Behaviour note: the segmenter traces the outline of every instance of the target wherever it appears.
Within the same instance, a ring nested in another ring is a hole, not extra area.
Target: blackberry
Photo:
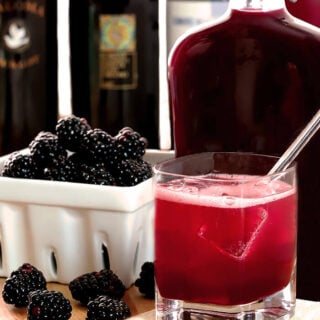
[[[121,186],[134,186],[150,178],[153,174],[151,165],[147,162],[142,159],[129,159],[123,160],[115,164],[112,168],[112,173],[116,181],[116,185]]]
[[[123,301],[113,299],[107,296],[99,296],[88,303],[87,308],[87,315],[86,320],[121,320],[130,317],[131,312],[127,304]]]
[[[46,320],[48,319],[53,320],[57,319],[62,320],[66,320],[70,318],[72,309],[70,301],[64,297],[62,293],[57,291],[41,290],[36,290],[29,293],[29,303],[27,309],[27,320]]]
[[[140,134],[129,127],[125,127],[119,131],[115,138],[117,144],[118,150],[118,151],[121,155],[122,160],[123,159],[140,159],[145,154],[145,150],[147,146],[147,142],[146,138],[142,137],[141,136]]]
[[[91,127],[88,123],[84,118],[80,118],[73,115],[71,115],[64,118],[58,120],[56,127],[56,133],[58,137],[60,144],[67,150],[76,152],[82,150],[80,148],[83,138],[87,131],[91,129]]]
[[[21,152],[14,152],[12,155],[7,158],[5,162],[2,170],[1,173],[2,176],[18,178],[33,179],[37,178],[39,171],[39,170],[36,164],[30,154],[24,154]]]
[[[113,152],[111,156],[109,153],[110,158],[106,161],[102,159],[101,160],[92,158],[89,154],[83,151],[70,155],[69,160],[74,163],[78,171],[78,182],[90,183],[90,181],[94,181],[91,183],[100,184],[96,182],[98,181],[105,182],[101,184],[110,185],[115,185],[115,180],[112,174],[112,165],[119,161],[114,150],[109,151]]]
[[[22,307],[28,305],[28,296],[29,292],[40,289],[42,290],[46,289],[46,280],[41,271],[40,271],[30,264],[29,263],[25,263],[16,270],[12,272],[5,282],[2,292],[2,296],[4,301],[8,304],[13,304],[17,307]]]
[[[86,305],[89,301],[94,299],[100,295],[106,295],[112,298],[119,299],[123,297],[125,290],[125,286],[115,273],[109,269],[104,269],[98,272],[93,272],[84,274],[76,278],[69,283],[69,288],[73,298],[76,300],[80,301],[81,304]]]
[[[50,132],[40,132],[29,144],[30,153],[33,159],[38,166],[43,168],[47,166],[53,165],[56,163],[60,164],[62,162],[67,158],[67,153],[66,149],[61,146],[56,135]]]
[[[99,185],[115,185],[115,180],[113,176],[110,172],[111,171],[106,170],[104,166],[99,167],[99,166],[98,162],[96,165],[92,165],[92,166],[86,164],[82,164],[79,168],[79,171],[78,176],[79,182],[83,183]]]
[[[114,148],[115,144],[114,138],[109,134],[103,130],[98,128],[94,128],[96,129],[89,130],[85,135],[83,139],[82,148],[83,151],[89,154],[93,161],[102,161],[106,162],[113,157]]]
[[[70,182],[76,182],[78,178],[78,173],[76,165],[71,160],[67,159],[61,163],[57,163],[44,169],[43,174],[43,178],[47,180],[59,181]]]
[[[134,284],[137,288],[138,286],[139,291],[148,298],[152,298],[152,300],[155,296],[155,290],[154,269],[154,263],[152,262],[146,262],[142,265],[138,280],[137,278]]]

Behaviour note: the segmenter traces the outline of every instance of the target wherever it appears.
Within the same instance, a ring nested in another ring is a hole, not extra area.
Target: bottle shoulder
[[[296,18],[292,16],[287,12],[282,10],[276,14],[262,15],[241,14],[233,12],[219,21],[203,24],[195,28],[191,29],[177,40],[170,53],[169,58],[169,66],[173,60],[182,59],[197,59],[203,55],[208,55],[213,52],[216,52],[217,47],[223,47],[227,50],[234,50],[239,45],[245,45],[249,41],[254,44],[262,50],[268,50],[281,51],[285,50],[294,51],[299,51],[301,47],[305,53],[309,49],[320,53],[320,29]]]

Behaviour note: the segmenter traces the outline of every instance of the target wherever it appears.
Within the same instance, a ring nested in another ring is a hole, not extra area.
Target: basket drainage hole
[[[101,247],[102,255],[102,259],[103,265],[105,269],[110,269],[110,263],[108,251],[107,246],[104,244],[102,244]]]
[[[52,272],[56,275],[57,275],[57,271],[58,267],[57,266],[57,262],[56,257],[54,252],[52,250],[50,259],[51,261],[51,266]]]

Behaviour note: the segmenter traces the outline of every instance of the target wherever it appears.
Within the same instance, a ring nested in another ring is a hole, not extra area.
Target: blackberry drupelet
[[[112,174],[115,178],[116,182],[116,185],[121,186],[134,186],[152,177],[153,174],[151,165],[147,162],[142,159],[128,159],[120,161],[113,166],[111,170],[112,170]]]
[[[114,272],[108,269],[104,269],[98,272],[93,272],[84,274],[76,278],[69,283],[69,289],[74,299],[80,301],[81,304],[86,305],[89,301],[94,299],[100,295],[106,295],[112,298],[119,299],[123,297],[125,291],[125,287],[122,282]]]
[[[87,308],[87,315],[86,320],[121,320],[130,317],[131,312],[127,304],[123,301],[113,299],[107,296],[99,296],[88,303]]]
[[[39,171],[39,170],[36,164],[33,160],[30,154],[24,154],[21,152],[14,152],[12,155],[7,158],[2,169],[1,174],[3,176],[17,178],[33,179],[37,178]]]
[[[32,157],[35,162],[40,168],[44,168],[49,166],[62,163],[67,157],[67,152],[65,148],[61,146],[56,135],[50,132],[40,132],[29,144],[30,153]]]
[[[81,150],[80,146],[81,146],[83,138],[87,131],[91,129],[91,127],[85,119],[77,117],[75,115],[71,115],[64,118],[58,120],[56,127],[56,133],[58,137],[60,144],[67,150],[76,152]]]
[[[140,159],[145,154],[145,150],[147,146],[147,142],[146,138],[140,136],[140,134],[129,127],[123,127],[115,137],[116,143],[118,148],[118,152],[122,155],[120,157],[123,159]]]
[[[113,137],[109,134],[103,130],[98,128],[96,128],[91,130],[87,131],[83,138],[82,147],[83,152],[85,152],[90,156],[93,161],[97,162],[101,161],[106,162],[113,157],[113,154],[115,145],[115,141]]]
[[[5,282],[2,292],[2,296],[4,301],[8,304],[13,304],[17,307],[23,307],[28,305],[28,295],[31,291],[38,290],[38,289],[42,290],[46,289],[46,280],[41,271],[40,271],[30,264],[29,263],[25,263],[16,270],[12,272]]]
[[[29,297],[29,303],[27,309],[27,320],[66,320],[70,318],[72,309],[70,301],[64,297],[62,293],[57,291],[41,290],[38,290],[30,292]]]
[[[141,273],[140,271],[139,277],[134,283],[136,287],[138,287],[139,291],[148,298],[154,299],[155,295],[155,290],[154,269],[154,263],[152,262],[146,262],[142,265],[141,269]]]

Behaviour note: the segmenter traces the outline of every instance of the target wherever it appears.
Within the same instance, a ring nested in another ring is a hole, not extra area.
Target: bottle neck
[[[253,11],[251,10],[267,11],[276,10],[285,8],[285,0],[230,0],[229,8],[231,9],[242,10],[248,10]]]

